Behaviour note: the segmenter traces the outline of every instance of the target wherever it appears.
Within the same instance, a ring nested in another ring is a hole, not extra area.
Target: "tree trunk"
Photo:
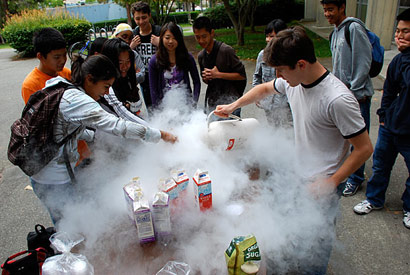
[[[247,19],[251,10],[251,8],[255,0],[236,0],[236,4],[238,9],[238,19],[236,19],[229,5],[229,0],[223,0],[224,6],[229,17],[233,25],[237,39],[237,45],[239,46],[243,46],[244,44],[244,35]]]
[[[126,3],[127,20],[128,25],[132,26],[131,10],[130,4],[128,3]]]

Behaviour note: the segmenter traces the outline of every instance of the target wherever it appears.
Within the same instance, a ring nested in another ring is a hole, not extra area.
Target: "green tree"
[[[137,0],[114,0],[114,2],[126,8],[127,16],[127,22],[131,27],[132,25],[131,9],[131,5]]]
[[[235,32],[237,39],[237,45],[239,46],[243,46],[244,44],[244,39],[245,27],[247,20],[255,5],[255,0],[235,0],[235,3],[238,9],[238,18],[235,18],[235,16],[232,11],[229,4],[229,0],[223,0],[224,6],[229,17],[234,27]]]

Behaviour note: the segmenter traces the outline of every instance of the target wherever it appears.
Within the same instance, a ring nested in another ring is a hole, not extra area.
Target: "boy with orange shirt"
[[[57,30],[53,28],[44,28],[34,34],[33,41],[34,49],[36,56],[40,61],[39,66],[34,68],[26,77],[22,85],[22,97],[25,103],[27,103],[31,95],[45,87],[46,81],[57,76],[60,76],[68,80],[71,80],[71,70],[65,67],[67,57],[66,42],[63,35]],[[85,141],[80,140],[78,144],[78,151],[80,155],[79,163],[85,158],[89,157],[91,153]]]

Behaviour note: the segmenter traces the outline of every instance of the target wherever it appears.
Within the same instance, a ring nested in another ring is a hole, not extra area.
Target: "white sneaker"
[[[373,210],[378,210],[384,208],[382,207],[377,207],[371,204],[368,200],[364,200],[355,206],[354,207],[353,209],[356,214],[362,215],[370,213]]]
[[[403,223],[406,228],[410,229],[410,212],[408,211],[403,210]]]

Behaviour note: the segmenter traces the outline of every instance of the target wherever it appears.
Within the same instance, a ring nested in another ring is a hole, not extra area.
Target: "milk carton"
[[[168,194],[169,196],[169,200],[173,200],[177,198],[178,196],[178,187],[176,183],[172,178],[167,178],[169,179],[160,179],[159,187],[160,191],[161,191]]]
[[[171,173],[172,178],[173,178],[177,185],[179,194],[187,189],[187,187],[189,183],[189,178],[188,176],[183,169],[178,169],[180,170],[172,170]]]
[[[193,177],[194,184],[195,200],[200,210],[203,211],[212,207],[212,195],[211,180],[209,176],[208,171],[204,171],[198,168]]]
[[[167,243],[172,233],[171,228],[170,214],[169,207],[169,197],[167,193],[161,192],[157,192],[154,197],[152,204],[152,211],[153,221],[155,233],[156,238],[162,242]]]
[[[155,236],[152,217],[150,208],[147,200],[143,197],[139,197],[133,202],[133,207],[134,217],[137,229],[138,235],[139,240],[141,244],[155,241]]]
[[[128,210],[128,214],[133,221],[134,219],[133,208],[133,204],[136,199],[136,198],[144,196],[142,190],[140,186],[140,182],[139,177],[134,177],[130,182],[123,187],[124,194],[126,203]]]

